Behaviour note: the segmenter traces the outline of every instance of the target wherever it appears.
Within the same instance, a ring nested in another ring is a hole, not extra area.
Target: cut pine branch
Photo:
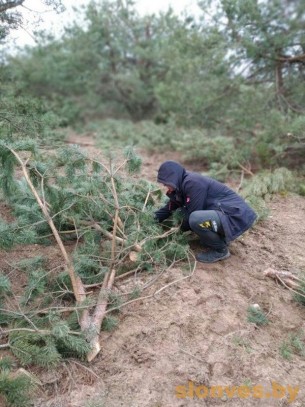
[[[179,227],[174,227],[172,228],[160,235],[153,236],[149,236],[138,242],[134,244],[130,247],[131,250],[137,252],[141,252],[145,243],[150,240],[156,240],[163,239],[173,234],[178,232],[180,229]],[[113,236],[113,233],[110,232],[103,229],[98,223],[94,222],[91,223],[87,222],[84,224],[89,225],[99,231],[105,236],[111,239],[112,239],[126,247],[127,245],[127,240],[117,236]]]
[[[65,265],[69,275],[71,282],[73,291],[77,304],[81,305],[86,299],[86,293],[85,288],[80,277],[76,275],[72,262],[65,248],[58,231],[56,228],[52,218],[49,213],[49,211],[47,203],[41,199],[31,180],[26,167],[27,161],[23,162],[23,161],[16,151],[10,149],[11,153],[14,155],[21,167],[26,181],[42,212],[50,228],[59,247],[64,260]],[[88,331],[91,325],[91,323],[88,309],[84,309],[81,313],[80,324],[82,331]]]
[[[99,293],[98,300],[98,304],[95,309],[92,317],[92,321],[91,328],[93,328],[94,335],[90,342],[91,344],[91,351],[88,353],[87,358],[88,362],[92,361],[100,351],[101,347],[100,346],[99,335],[101,328],[102,323],[106,314],[106,311],[108,303],[108,294],[111,290],[114,283],[116,272],[115,266],[116,246],[117,241],[116,236],[118,225],[119,219],[119,204],[118,197],[114,180],[112,172],[111,175],[111,181],[112,193],[114,198],[115,208],[114,222],[112,236],[111,257],[110,272],[107,273],[104,279],[103,285]],[[104,294],[106,289],[106,295]]]
[[[296,276],[289,272],[283,271],[279,271],[272,268],[268,268],[264,271],[264,275],[273,279],[279,282],[288,288],[297,289],[300,287],[300,283],[304,282]]]
[[[9,149],[15,157],[19,163],[21,167],[26,181],[30,188],[32,193],[36,200],[50,228],[59,247],[63,257],[69,276],[71,280],[73,292],[77,302],[81,304],[85,300],[86,296],[84,287],[80,278],[76,274],[73,265],[69,256],[65,248],[51,216],[50,216],[47,203],[41,199],[32,182],[29,175],[26,167],[27,161],[23,162],[20,156],[13,149]]]
[[[94,222],[90,223],[87,222],[84,224],[89,225],[100,232],[106,237],[110,239],[114,239],[117,243],[119,243],[124,246],[127,246],[127,240],[122,238],[118,236],[114,236],[113,233],[110,232],[103,229],[98,223]],[[139,244],[135,244],[131,247],[131,251],[132,250],[139,252],[143,249],[142,248]]]

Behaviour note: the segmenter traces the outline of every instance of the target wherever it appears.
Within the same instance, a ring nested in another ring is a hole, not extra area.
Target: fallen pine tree
[[[91,362],[101,349],[99,337],[103,322],[110,308],[119,309],[123,304],[119,305],[112,301],[115,296],[113,286],[118,276],[144,270],[161,272],[180,260],[187,260],[191,271],[192,269],[188,246],[184,236],[178,233],[179,228],[175,227],[165,230],[153,220],[153,211],[157,200],[161,197],[159,188],[147,181],[135,179],[130,175],[139,169],[141,161],[129,148],[117,163],[111,156],[104,163],[90,158],[75,146],[49,151],[40,149],[34,141],[24,140],[9,144],[1,143],[0,154],[2,171],[1,180],[2,193],[15,218],[13,223],[0,222],[0,245],[7,250],[17,244],[58,244],[62,259],[63,270],[60,274],[47,271],[41,258],[29,259],[18,266],[21,271],[27,273],[28,283],[25,296],[19,301],[11,290],[8,275],[0,275],[0,292],[2,296],[2,306],[0,310],[1,336],[8,339],[1,347],[9,347],[24,365],[35,363],[48,366],[56,364],[64,354],[81,356]],[[72,256],[66,249],[64,242],[68,239],[76,242]],[[69,298],[69,303],[62,306],[62,297]],[[62,290],[62,295],[58,295],[58,290]]]

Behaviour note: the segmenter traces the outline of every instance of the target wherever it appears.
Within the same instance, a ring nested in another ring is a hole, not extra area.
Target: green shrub
[[[103,149],[108,148],[120,148],[130,145],[147,149],[149,151],[175,150],[177,148],[176,141],[181,131],[172,120],[165,124],[157,124],[152,121],[140,121],[135,123],[128,120],[123,120],[105,119],[105,120],[88,124],[85,130],[96,133],[95,134],[97,145]]]
[[[33,381],[30,377],[23,373],[14,374],[10,371],[11,365],[4,365],[2,359],[0,367],[0,393],[4,397],[6,401],[8,406],[17,407],[26,407],[31,405],[31,399],[35,386]]]
[[[298,331],[298,332],[290,334],[287,339],[281,344],[280,348],[280,352],[283,358],[290,360],[292,359],[293,355],[298,355],[304,358],[305,354],[305,350],[304,333],[303,331]]]
[[[279,168],[271,172],[262,172],[250,178],[245,184],[241,192],[241,194],[246,200],[251,205],[258,215],[258,220],[264,219],[268,216],[269,212],[267,205],[268,199],[274,194],[280,193],[285,195],[288,191],[292,191],[296,189],[296,185],[295,176],[292,172],[285,168]]]
[[[265,314],[259,307],[249,306],[247,310],[247,318],[248,322],[255,323],[255,324],[260,326],[267,325],[269,322],[267,317]]]
[[[294,300],[301,304],[301,305],[305,306],[305,278],[304,272],[301,277],[301,281],[299,284],[298,288],[294,294],[293,296]]]

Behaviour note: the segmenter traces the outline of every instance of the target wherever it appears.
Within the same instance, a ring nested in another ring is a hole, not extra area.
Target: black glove
[[[167,192],[166,194],[169,198],[169,200],[166,205],[161,208],[154,213],[154,218],[159,222],[161,222],[171,216],[172,212],[181,207],[181,203],[176,200],[176,195],[175,191],[171,192],[172,193]]]
[[[169,208],[169,202],[168,204],[158,210],[154,213],[154,218],[159,222],[161,222],[168,218],[171,214],[171,210]]]

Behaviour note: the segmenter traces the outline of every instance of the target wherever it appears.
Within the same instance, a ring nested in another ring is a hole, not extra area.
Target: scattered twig
[[[151,187],[149,187],[149,190],[146,196],[146,198],[144,204],[142,208],[142,212],[144,212],[146,206],[151,192]]]
[[[115,276],[115,281],[124,279],[125,278],[137,272],[138,269],[134,269],[132,270],[119,275]]]
[[[201,363],[207,364],[205,363],[208,363],[201,358],[196,356],[180,347],[179,346],[179,350],[187,355],[192,357]]]
[[[72,382],[74,383],[75,386],[76,384],[75,380],[72,374],[71,373],[70,369],[68,369],[68,366],[67,368],[66,363],[63,364],[63,365],[67,372],[70,379],[70,382]],[[71,383],[69,387],[71,388]],[[70,392],[71,391],[67,392],[70,393]]]
[[[128,305],[137,301],[139,301],[152,298],[153,297],[154,297],[169,287],[182,281],[189,278],[193,275],[196,268],[196,265],[197,263],[195,259],[194,264],[194,265],[190,274],[174,281],[162,287],[153,293],[149,295],[133,299],[110,309],[111,310],[107,310],[105,314],[107,314],[113,311],[114,310],[119,309],[124,306]]]
[[[91,369],[79,362],[74,360],[75,359],[69,359],[68,362],[71,363],[72,363],[72,362],[81,367],[92,374],[94,376],[99,379],[100,379],[100,376],[99,376]]]
[[[239,192],[242,186],[244,178],[244,170],[242,170],[241,173],[241,177],[240,182],[236,190],[236,192]]]
[[[20,327],[21,328],[13,328],[5,330],[1,330],[1,334],[7,335],[8,334],[12,332],[17,332],[21,331],[25,332],[38,333],[42,335],[52,335],[52,331],[50,330],[32,329],[28,328],[24,328]],[[79,336],[83,334],[80,332],[74,331],[70,331],[67,333]]]
[[[249,169],[243,166],[242,164],[238,163],[238,165],[243,171],[249,175],[254,176],[254,173]]]

